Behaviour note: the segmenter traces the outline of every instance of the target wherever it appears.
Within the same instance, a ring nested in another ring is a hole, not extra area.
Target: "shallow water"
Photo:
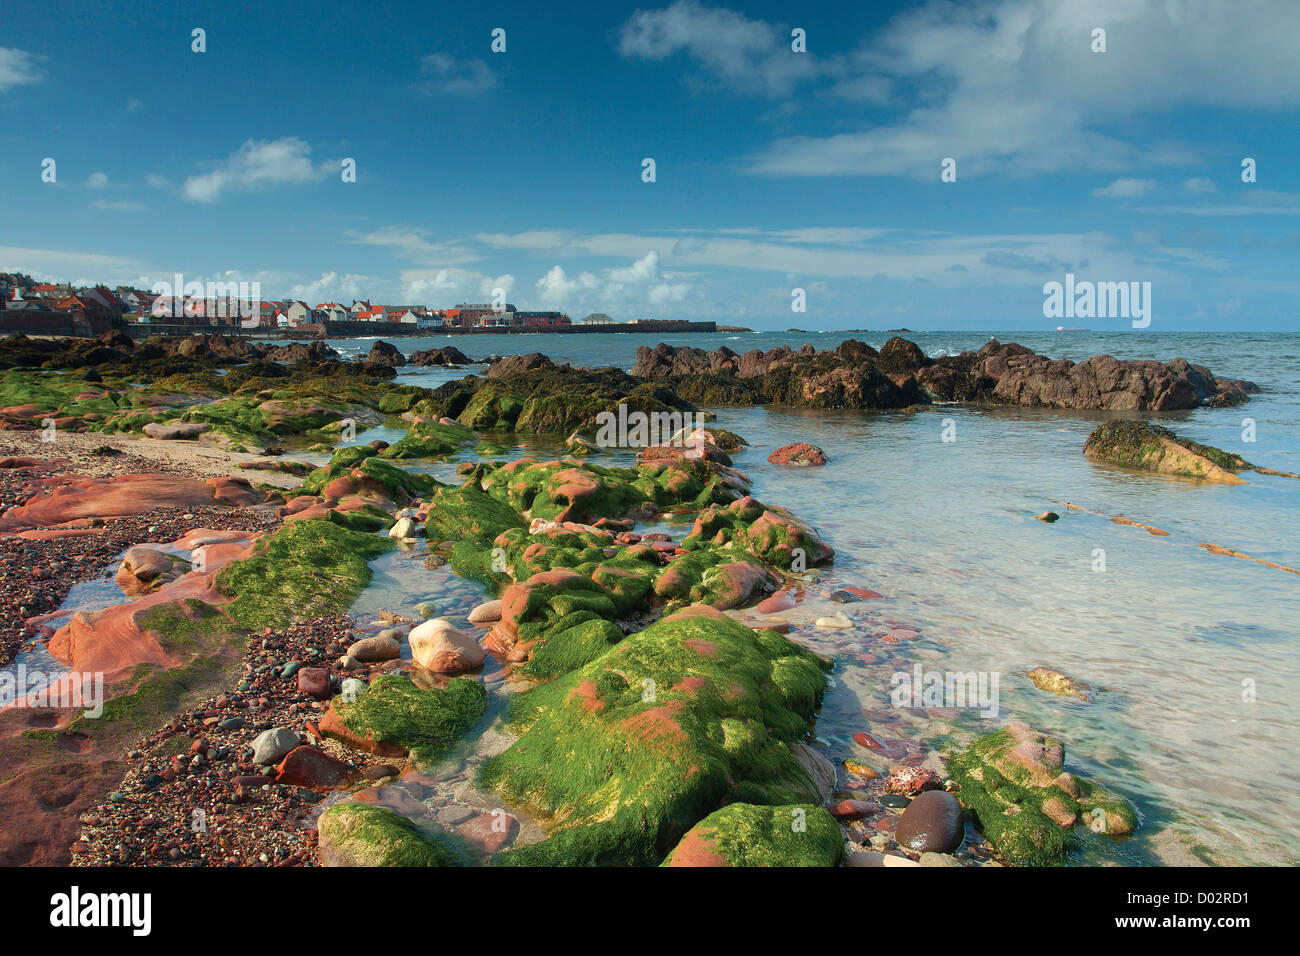
[[[1300,717],[1296,624],[1300,621],[1300,576],[1198,548],[1203,541],[1300,568],[1300,539],[1294,531],[1300,480],[1247,474],[1249,485],[1225,487],[1138,474],[1088,462],[1080,452],[1085,439],[1106,414],[945,406],[911,413],[718,408],[718,425],[739,432],[755,446],[735,458],[762,501],[786,506],[818,527],[838,551],[834,565],[811,590],[855,583],[881,592],[886,600],[839,606],[855,620],[852,630],[824,632],[796,614],[794,638],[837,657],[836,681],[816,728],[832,759],[862,756],[849,739],[864,728],[916,749],[1024,719],[1067,743],[1067,763],[1137,802],[1145,826],[1124,843],[1086,838],[1075,861],[1295,863],[1300,856],[1300,803],[1295,756]],[[1149,415],[1184,435],[1280,470],[1300,472],[1300,336],[1280,334],[1159,334],[1121,332],[999,335],[1055,357],[1185,358],[1222,376],[1249,378],[1266,389],[1243,407]],[[631,367],[636,347],[661,337],[585,335],[437,337],[399,342],[405,352],[452,343],[472,356],[541,350],[562,363]],[[891,704],[889,677],[919,661],[927,671],[978,672],[999,677],[996,718],[973,710],[904,710]],[[745,350],[811,342],[822,349],[854,336],[879,348],[888,334],[806,333],[662,337],[672,344]],[[1039,691],[1023,675],[1036,665],[1049,665],[1100,688],[1091,705]],[[820,469],[785,469],[765,462],[770,449],[800,439],[823,446],[832,461]],[[977,348],[991,336],[971,333],[908,333],[931,356]],[[403,369],[400,380],[432,386],[480,369]],[[501,457],[557,454],[555,442],[527,439]],[[879,639],[895,625],[917,630],[918,639],[889,645]],[[1165,538],[1110,521],[1120,515],[1170,532]],[[454,461],[423,466],[444,481],[454,476]],[[331,342],[348,353],[364,352],[370,342]],[[1256,442],[1242,441],[1245,418],[1255,420]],[[1032,519],[1047,509],[1062,514],[1054,525]],[[357,440],[398,436],[371,430]]]

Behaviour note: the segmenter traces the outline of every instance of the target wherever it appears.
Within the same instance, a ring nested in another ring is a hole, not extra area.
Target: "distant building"
[[[517,313],[517,325],[536,328],[545,327],[570,326],[572,322],[569,316],[561,312],[551,311],[528,311]]]
[[[604,313],[591,313],[579,322],[583,325],[611,325],[615,322],[611,317]]]

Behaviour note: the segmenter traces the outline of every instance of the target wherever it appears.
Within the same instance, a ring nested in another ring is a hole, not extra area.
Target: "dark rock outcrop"
[[[638,349],[633,376],[670,383],[682,398],[701,404],[767,404],[822,408],[885,409],[941,401],[1083,409],[1167,410],[1240,404],[1259,388],[1250,382],[1217,378],[1208,369],[1177,359],[1167,363],[1147,360],[1125,361],[1101,355],[1080,363],[1050,359],[1014,343],[1004,345],[993,339],[978,351],[930,360],[914,342],[895,336],[878,352],[861,342],[848,339],[833,351],[817,352],[806,344],[797,352],[787,347],[738,355],[725,347],[712,352],[663,344]]]
[[[457,348],[450,346],[417,351],[408,356],[407,362],[409,365],[422,367],[435,366],[453,367],[474,364],[472,360]]]
[[[365,360],[365,364],[375,366],[400,367],[406,365],[406,357],[395,346],[381,340],[374,342]]]

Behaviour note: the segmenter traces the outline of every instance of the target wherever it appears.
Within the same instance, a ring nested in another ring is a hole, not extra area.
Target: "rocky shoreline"
[[[164,343],[8,341],[0,348],[0,416],[11,446],[0,467],[0,576],[13,583],[2,604],[6,661],[42,646],[67,668],[106,674],[110,695],[104,719],[29,707],[0,711],[0,805],[33,825],[0,847],[5,862],[67,862],[89,865],[510,865],[887,865],[1062,864],[1082,829],[1118,839],[1140,823],[1130,804],[1066,770],[1061,742],[1021,724],[940,751],[892,740],[888,715],[867,719],[855,737],[861,756],[836,767],[812,737],[834,661],[799,638],[853,632],[855,609],[881,597],[858,583],[818,593],[808,585],[833,566],[834,548],[786,508],[758,501],[732,456],[744,454],[744,440],[721,429],[691,428],[621,466],[604,464],[584,431],[616,406],[648,414],[698,412],[695,403],[884,408],[951,400],[1141,410],[1243,402],[1254,388],[1184,363],[1056,363],[1010,345],[933,361],[899,338],[878,352],[854,341],[822,354],[643,349],[632,373],[559,367],[543,355],[505,357],[478,375],[430,391],[393,380],[406,357],[378,342],[365,362],[341,362],[321,345],[272,347],[198,336]],[[478,585],[484,600],[461,613],[360,621],[346,613],[383,556],[402,552]],[[116,568],[123,602],[65,619],[49,617],[75,584]],[[493,440],[514,432],[568,437],[570,458],[494,460]],[[477,443],[482,457],[461,463],[453,485],[398,463],[457,455]],[[344,429],[387,423],[409,430],[401,442],[338,445]],[[828,456],[807,443],[770,452],[774,464],[820,466]],[[898,654],[916,634],[898,625],[874,638]],[[312,470],[291,457],[307,449],[330,460]],[[440,350],[421,362],[456,365],[465,356]],[[204,462],[160,451],[179,447],[210,452]],[[455,758],[454,798],[441,769]],[[54,423],[53,442],[34,437]],[[75,784],[75,798],[49,798]]]

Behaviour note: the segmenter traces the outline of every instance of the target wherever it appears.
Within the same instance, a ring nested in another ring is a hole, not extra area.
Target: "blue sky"
[[[1080,280],[1152,282],[1152,329],[1300,329],[1300,5],[1290,0],[1001,0],[880,4],[567,4],[566,11],[524,3],[341,5],[313,18],[271,4],[8,2],[0,36],[0,267],[52,278],[147,285],[164,278],[259,280],[264,297],[448,305],[503,289],[517,307],[721,321],[761,328],[1045,329],[1058,323],[1043,316],[1043,285],[1073,271]],[[1256,160],[1257,182],[1241,182],[1242,158]],[[956,182],[940,182],[941,161],[956,159]],[[55,159],[57,182],[41,182],[43,159]],[[791,311],[793,289],[806,290],[806,313]],[[793,29],[805,30],[807,53],[791,50]],[[194,28],[206,30],[206,53],[192,52]],[[1127,328],[1124,319],[1092,319],[1092,328]],[[505,29],[505,53],[491,51],[493,29]],[[655,159],[656,182],[641,181],[645,157]],[[355,160],[356,182],[342,182],[341,162]],[[1093,52],[1093,29],[1105,29],[1106,52]]]

